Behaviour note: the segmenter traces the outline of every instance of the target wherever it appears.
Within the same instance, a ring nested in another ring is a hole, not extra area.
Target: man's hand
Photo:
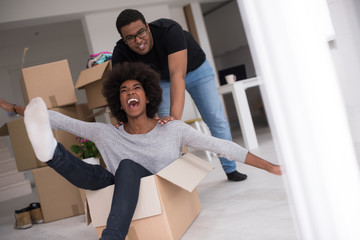
[[[124,124],[123,122],[119,122],[113,126],[116,128],[120,128],[119,127]]]
[[[160,123],[162,125],[166,124],[166,123],[171,121],[176,120],[176,118],[172,116],[164,116],[160,118],[157,118],[158,123]]]

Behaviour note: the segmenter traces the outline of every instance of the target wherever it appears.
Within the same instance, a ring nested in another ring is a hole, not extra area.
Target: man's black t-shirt
[[[121,38],[118,42],[113,50],[112,63],[114,65],[126,61],[137,62],[141,61],[150,65],[161,74],[161,80],[170,80],[168,65],[168,55],[182,50],[187,49],[187,73],[196,69],[205,61],[206,57],[204,52],[194,39],[189,32],[185,31],[177,22],[169,19],[160,19],[150,23],[149,26],[153,37],[154,45],[150,52],[145,55],[140,55],[130,49]]]

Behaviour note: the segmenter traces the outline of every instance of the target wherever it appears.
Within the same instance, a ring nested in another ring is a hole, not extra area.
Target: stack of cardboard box
[[[96,121],[102,121],[100,122],[110,123],[114,125],[117,124],[117,120],[112,116],[107,105],[108,105],[102,93],[102,86],[108,75],[112,69],[111,61],[107,61],[100,64],[82,71],[81,72],[76,83],[75,88],[80,89],[84,89],[86,94],[89,109],[93,109],[95,113],[94,114]]]
[[[108,105],[106,101],[102,94],[102,87],[103,83],[107,76],[107,75],[112,69],[111,61],[106,61],[106,62],[84,70],[80,73],[79,77],[76,83],[75,88],[80,89],[85,89],[89,109],[94,109],[103,107]]]
[[[81,198],[79,189],[74,186],[53,170],[37,159],[27,135],[24,123],[23,118],[18,118],[5,124],[1,128],[2,135],[9,135],[18,171],[32,170],[33,175],[36,188],[42,209],[45,222],[53,221],[85,213],[84,212],[84,206]],[[81,120],[88,121],[92,121],[95,119],[87,119],[92,113],[86,104],[77,104],[77,98],[67,59],[61,61],[35,66],[22,69],[21,86],[25,104],[35,97],[42,97],[46,104],[48,109],[60,112],[71,117]],[[75,139],[75,135],[62,131],[54,131],[54,135],[58,142],[62,143],[66,149],[70,150],[70,146],[78,143]]]

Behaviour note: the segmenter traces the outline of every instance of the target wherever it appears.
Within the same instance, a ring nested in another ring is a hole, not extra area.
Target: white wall
[[[169,8],[170,18],[175,20],[181,25],[184,30],[188,31],[188,28],[185,16],[184,11],[182,6],[170,6]]]
[[[335,48],[332,49],[332,54],[340,81],[340,85],[347,108],[350,112],[358,109],[360,105],[360,96],[359,92],[360,86],[360,14],[360,2],[357,0],[329,0],[329,8],[335,30]]]
[[[119,35],[116,30],[115,23],[117,17],[120,11],[115,11],[109,11],[97,13],[93,13],[87,14],[82,17],[82,23],[84,28],[84,32],[86,37],[86,42],[90,53],[95,53],[107,51],[108,52],[112,52],[113,48],[115,44],[119,39]]]
[[[0,54],[8,57],[0,58],[0,71],[4,77],[0,79],[1,86],[0,91],[0,96],[5,98],[10,92],[12,93],[10,98],[6,98],[15,103],[23,106],[24,103],[19,85],[21,62],[24,47],[28,47],[29,49],[25,57],[24,67],[32,66],[47,63],[64,59],[68,59],[73,79],[75,82],[81,70],[85,68],[87,59],[89,54],[86,47],[81,22],[79,20],[47,25],[41,25],[34,27],[0,31]],[[1,110],[1,124],[9,120]],[[9,86],[9,88],[2,86]]]

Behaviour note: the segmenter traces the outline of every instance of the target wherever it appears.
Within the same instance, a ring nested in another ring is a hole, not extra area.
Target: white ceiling
[[[30,45],[35,42],[39,44],[39,43],[57,40],[60,39],[65,38],[69,35],[75,36],[79,35],[80,36],[84,34],[79,32],[79,25],[81,28],[81,24],[80,20],[74,20],[72,21],[59,22],[51,24],[43,24],[34,26],[26,27],[4,30],[0,31],[0,47],[5,48],[10,47],[16,45]]]

